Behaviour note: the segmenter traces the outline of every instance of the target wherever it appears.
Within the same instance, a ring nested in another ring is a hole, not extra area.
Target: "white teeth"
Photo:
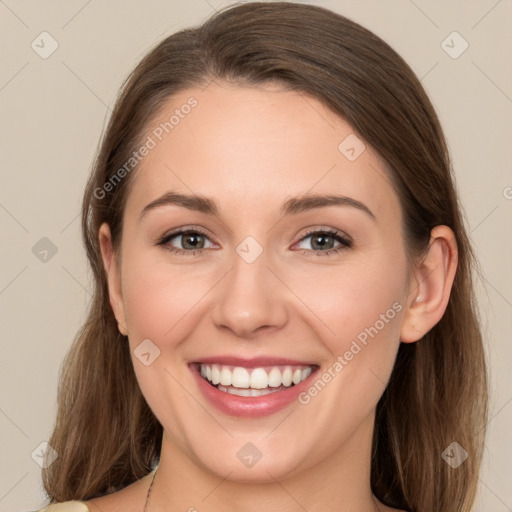
[[[282,377],[281,372],[278,368],[274,367],[272,369],[268,375],[268,386],[273,387],[277,387],[281,385],[281,381]]]
[[[218,366],[216,365],[212,365],[212,373],[211,382],[215,385],[219,384],[220,382],[220,370]],[[205,365],[201,365],[202,368]]]
[[[261,396],[273,393],[281,390],[279,389],[274,389],[270,388],[262,389],[253,389],[249,388],[249,389],[231,387],[225,387],[219,384],[218,389],[224,392],[234,395],[247,397],[249,396],[254,397]]]
[[[227,392],[231,394],[235,394],[239,396],[251,396],[251,390],[246,388],[242,389],[230,387],[230,388],[227,389]]]
[[[252,371],[250,378],[250,387],[254,389],[263,389],[268,387],[268,376],[266,371],[262,368],[257,368]]]
[[[220,384],[224,386],[230,386],[232,383],[232,374],[229,368],[223,367],[222,368],[220,374]]]
[[[235,367],[232,373],[231,380],[233,386],[239,388],[249,388],[249,382],[250,378],[249,373],[245,368],[239,367]]]
[[[309,376],[312,371],[312,367],[292,367],[288,366],[284,367],[260,368],[249,369],[242,367],[225,366],[216,364],[200,364],[200,375],[223,391],[241,396],[258,396],[280,390],[276,388],[289,387],[298,384]]]
[[[282,383],[283,385],[288,387],[291,386],[292,382],[292,372],[291,368],[288,367],[283,371],[282,376]]]

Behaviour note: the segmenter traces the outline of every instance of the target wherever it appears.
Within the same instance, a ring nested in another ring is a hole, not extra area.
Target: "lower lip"
[[[209,402],[222,412],[231,416],[246,417],[258,417],[270,415],[278,411],[283,409],[295,401],[298,401],[298,395],[308,388],[311,376],[315,374],[315,370],[303,381],[298,384],[284,390],[256,397],[246,397],[234,395],[219,390],[202,378],[198,369],[195,365],[190,367],[194,375],[200,390]]]

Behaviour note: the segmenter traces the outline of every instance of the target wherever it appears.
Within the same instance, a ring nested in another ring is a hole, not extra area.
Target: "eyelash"
[[[304,234],[299,241],[300,242],[314,234],[320,234],[330,236],[340,243],[338,247],[322,251],[318,251],[307,249],[300,249],[297,251],[304,255],[310,255],[314,254],[317,256],[324,256],[339,253],[343,251],[352,247],[352,241],[349,237],[342,235],[339,231],[332,229],[312,229]]]
[[[330,249],[323,251],[317,251],[309,249],[300,249],[297,251],[304,255],[310,255],[314,254],[318,256],[324,256],[338,253],[352,247],[352,239],[342,235],[339,231],[331,229],[313,229],[304,234],[299,241],[300,242],[314,234],[319,234],[331,236],[341,244],[336,248]],[[158,246],[163,246],[164,249],[176,254],[185,254],[189,256],[195,256],[205,249],[189,250],[181,249],[167,244],[174,238],[180,235],[186,235],[197,234],[207,238],[209,238],[207,234],[197,228],[180,228],[180,229],[171,233],[164,235],[157,243]]]
[[[185,254],[189,256],[195,256],[199,252],[203,249],[193,250],[188,250],[177,248],[168,244],[170,240],[180,235],[191,234],[198,234],[206,238],[209,238],[207,234],[197,228],[187,227],[189,228],[181,228],[173,232],[163,236],[156,245],[163,246],[164,249],[176,254]]]

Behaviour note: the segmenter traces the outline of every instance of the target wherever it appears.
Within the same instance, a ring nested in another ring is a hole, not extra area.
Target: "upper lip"
[[[267,366],[309,366],[316,367],[314,363],[273,356],[261,356],[253,358],[242,358],[238,356],[225,355],[223,356],[214,356],[202,358],[194,362],[197,364],[217,364],[248,368],[255,368]]]

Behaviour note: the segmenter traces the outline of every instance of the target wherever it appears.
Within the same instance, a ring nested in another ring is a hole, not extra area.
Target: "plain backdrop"
[[[60,364],[84,318],[90,296],[91,282],[81,241],[79,215],[81,198],[99,138],[120,85],[139,59],[162,38],[180,29],[203,22],[210,14],[229,3],[215,0],[164,1],[34,0],[0,0],[0,37],[3,57],[0,69],[1,151],[0,222],[1,228],[0,305],[1,309],[0,426],[0,511],[29,511],[45,505],[37,454],[50,436],[56,412],[56,393]],[[511,365],[512,296],[511,247],[512,177],[510,160],[512,141],[512,1],[506,0],[454,1],[434,0],[329,0],[311,2],[332,9],[366,26],[393,46],[420,77],[438,113],[447,136],[469,231],[483,270],[478,289],[491,371],[492,404],[487,446],[475,512],[512,512],[512,449],[511,445],[512,407]]]

